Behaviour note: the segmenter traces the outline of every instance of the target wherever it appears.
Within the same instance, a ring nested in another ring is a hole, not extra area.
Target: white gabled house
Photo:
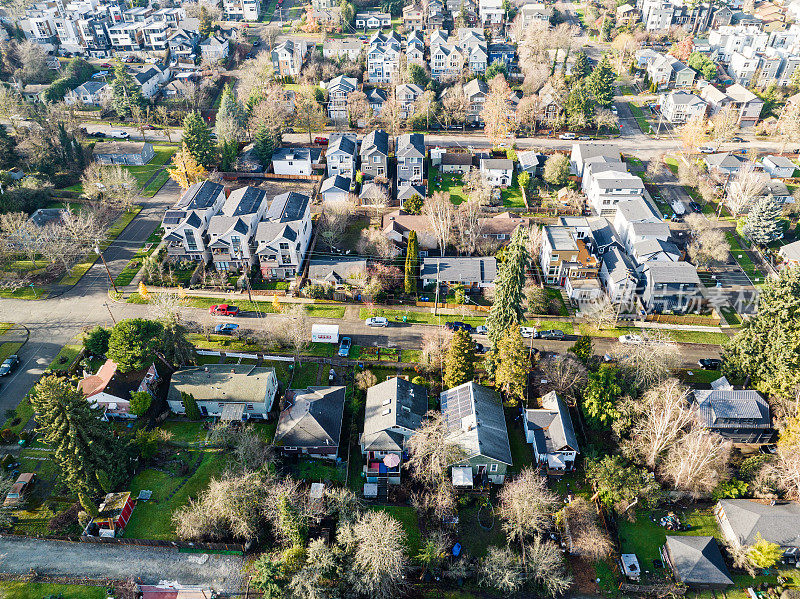
[[[511,185],[513,176],[514,164],[512,160],[508,159],[487,159],[485,158],[480,161],[480,170],[483,180],[488,184],[494,187],[507,187]]]
[[[327,173],[329,177],[336,175],[353,179],[355,175],[356,167],[357,143],[355,134],[339,133],[334,133],[330,135],[328,147],[326,154],[327,168]]]
[[[67,92],[64,97],[65,104],[74,104],[81,103],[87,105],[102,106],[112,99],[112,90],[110,85],[103,81],[87,81],[74,89]]]
[[[258,225],[254,239],[258,259],[263,278],[268,280],[293,278],[299,273],[305,259],[312,232],[312,225],[310,208],[311,202],[308,196],[294,192],[290,192],[274,197],[263,219]]]
[[[224,186],[210,181],[203,181],[192,185],[184,192],[179,201],[166,211],[162,223],[164,234],[163,239],[166,246],[169,260],[177,261],[188,260],[193,261],[210,260],[210,254],[207,247],[207,228],[212,217],[219,211],[226,199]]]
[[[554,390],[541,398],[542,409],[527,409],[523,413],[526,440],[532,445],[536,462],[550,473],[560,473],[572,470],[579,451],[579,448],[568,407]]]
[[[219,213],[211,218],[208,228],[209,242],[213,264],[218,271],[241,270],[247,269],[255,262],[253,237],[257,226],[268,206],[268,202],[265,190],[253,187],[244,187],[231,192]]]

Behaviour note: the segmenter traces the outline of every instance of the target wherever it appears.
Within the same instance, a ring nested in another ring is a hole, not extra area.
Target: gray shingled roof
[[[587,219],[587,223],[589,226],[596,246],[600,249],[607,248],[613,244],[620,244],[617,234],[610,222],[604,217],[592,217]]]
[[[314,258],[309,262],[308,278],[313,281],[325,280],[334,283],[340,283],[349,279],[354,273],[359,272],[366,273],[367,267],[367,260],[364,258],[343,256],[334,258]]]
[[[542,397],[542,409],[528,409],[526,413],[530,429],[534,431],[534,437],[539,454],[544,454],[567,450],[580,451],[568,408],[554,390],[546,395]]]
[[[616,282],[622,281],[628,278],[634,278],[634,272],[635,268],[630,258],[625,253],[621,252],[618,248],[614,247],[602,255],[602,261],[605,265],[611,279]]]
[[[438,276],[441,281],[457,281],[481,283],[492,283],[496,277],[497,271],[496,257],[429,257],[423,259],[421,278],[434,279]]]
[[[756,390],[706,390],[694,389],[693,394],[701,416],[706,425],[711,428],[718,429],[746,427],[757,428],[769,428],[771,422],[769,405]]]
[[[229,364],[210,364],[203,367],[178,370],[172,374],[168,397],[172,401],[180,401],[180,391],[193,395],[196,401],[259,403],[264,402],[269,381],[274,375],[274,368]]]
[[[362,142],[360,154],[363,156],[371,154],[375,150],[388,157],[388,134],[383,129],[376,129],[365,136]]]
[[[508,159],[481,159],[481,167],[487,169],[512,170],[514,164],[512,160]]]
[[[349,192],[350,186],[350,179],[339,175],[335,175],[328,178],[323,181],[320,188],[320,193],[323,194],[328,191],[335,190]]]
[[[642,198],[636,198],[628,200],[623,200],[618,203],[616,207],[618,212],[620,212],[628,222],[632,222],[650,220],[660,220],[659,216],[654,210],[651,205]]]
[[[418,429],[428,409],[427,390],[423,387],[398,377],[394,377],[367,389],[364,423],[364,432],[361,440],[366,450],[384,450],[401,451],[404,446],[404,434],[389,429],[400,427],[414,431]]]
[[[416,195],[424,199],[426,196],[425,187],[422,185],[416,185],[408,181],[406,181],[399,184],[396,196],[398,201],[403,201]]]
[[[424,138],[422,134],[415,133],[413,134],[404,134],[399,137],[397,141],[397,145],[396,156],[400,157],[415,156],[424,157],[425,153],[425,149]]]
[[[293,391],[293,397],[287,407],[282,410],[279,416],[275,437],[275,445],[291,447],[338,447],[341,433],[346,387],[342,386],[316,387]]]
[[[479,456],[487,457],[512,466],[512,458],[503,408],[499,398],[493,390],[473,383],[472,381],[440,393],[441,410],[449,431],[448,438],[460,447],[467,459]]]
[[[727,521],[741,545],[752,545],[756,540],[756,536],[760,533],[763,538],[784,548],[793,547],[800,547],[800,503],[794,502],[778,503],[774,505],[743,499],[724,499],[719,501],[718,506],[724,512]]]
[[[697,285],[701,285],[696,269],[693,265],[686,262],[650,262],[644,268],[645,273],[649,272],[652,279],[655,284],[662,283],[693,283]]]
[[[716,586],[733,584],[732,580],[715,539],[710,536],[690,536],[666,536],[666,545],[671,562],[674,575],[679,581],[689,586]]]

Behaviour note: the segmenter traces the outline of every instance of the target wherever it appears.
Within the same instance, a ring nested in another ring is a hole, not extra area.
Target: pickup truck
[[[240,311],[238,307],[226,304],[219,305],[212,305],[209,309],[209,313],[213,315],[234,316],[238,316]]]

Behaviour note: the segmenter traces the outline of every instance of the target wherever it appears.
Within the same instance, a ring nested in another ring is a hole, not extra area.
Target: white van
[[[126,131],[122,130],[111,130],[108,135],[113,138],[124,139],[128,138],[130,134]]]

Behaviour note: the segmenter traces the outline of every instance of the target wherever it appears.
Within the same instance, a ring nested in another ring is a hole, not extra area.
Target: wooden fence
[[[646,322],[650,322],[680,325],[690,325],[716,327],[720,325],[722,319],[715,311],[712,316],[673,315],[661,314],[648,314],[645,319]]]
[[[320,181],[324,179],[324,175],[285,175],[272,173],[244,172],[224,172],[219,174],[226,180],[245,179],[249,178],[271,180],[281,180],[314,181]]]

